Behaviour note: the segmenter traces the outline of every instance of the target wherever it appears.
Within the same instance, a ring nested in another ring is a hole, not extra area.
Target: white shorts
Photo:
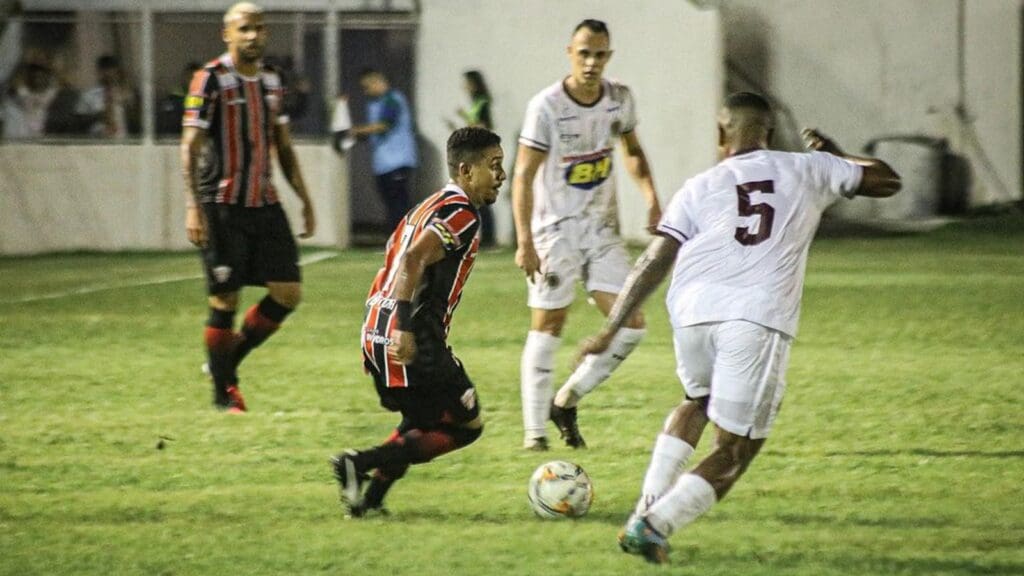
[[[688,396],[692,398],[710,397],[708,415],[711,421],[721,428],[736,435],[762,439],[768,436],[782,401],[785,390],[785,375],[792,338],[778,331],[747,321],[726,321],[674,329],[674,339],[677,362],[677,373]]]
[[[566,308],[573,302],[576,292],[576,281],[582,281],[587,292],[601,291],[616,294],[621,290],[631,269],[631,259],[622,241],[610,226],[596,219],[567,219],[538,231],[534,236],[534,244],[540,260],[540,273],[534,282],[527,281],[528,291],[528,307],[549,310]]]

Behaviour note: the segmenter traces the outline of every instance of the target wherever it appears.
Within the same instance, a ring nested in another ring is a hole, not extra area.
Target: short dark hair
[[[450,175],[454,177],[458,170],[458,166],[462,163],[472,164],[479,161],[481,154],[487,149],[500,144],[501,140],[499,136],[489,130],[478,127],[465,127],[455,130],[449,137],[447,143],[447,162]]]
[[[375,75],[379,75],[386,78],[383,72],[378,69],[371,67],[364,67],[359,74],[359,80],[362,80],[370,76]]]
[[[771,115],[773,112],[771,105],[765,97],[759,94],[752,92],[735,92],[728,95],[725,100],[724,105],[728,109],[733,110],[743,108],[756,110]]]
[[[585,28],[596,34],[604,34],[610,39],[610,32],[606,23],[603,21],[595,19],[585,19],[576,26],[573,31],[573,35],[581,29]]]

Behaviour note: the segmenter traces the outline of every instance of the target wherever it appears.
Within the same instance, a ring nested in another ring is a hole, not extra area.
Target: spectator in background
[[[192,61],[185,65],[178,85],[158,102],[156,130],[158,134],[180,134],[182,130],[182,120],[184,112],[184,100],[187,95],[191,80],[195,72],[202,68],[200,62]]]
[[[44,135],[51,106],[57,98],[60,87],[52,70],[48,64],[37,62],[21,63],[15,72],[8,88],[5,92],[0,107],[0,115],[2,119],[4,140],[17,139],[36,138]]]
[[[369,99],[366,112],[367,124],[353,127],[350,134],[358,138],[369,138],[372,148],[372,169],[377,181],[378,190],[387,209],[388,229],[393,231],[411,206],[409,188],[412,172],[418,165],[418,155],[410,108],[404,95],[391,87],[385,75],[378,70],[367,68],[360,75],[360,83],[364,93]]]
[[[118,59],[111,55],[103,55],[96,60],[96,69],[100,84],[82,93],[76,112],[91,121],[88,131],[92,136],[108,138],[125,138],[131,133],[137,133],[139,108],[136,95],[129,85]]]
[[[464,87],[471,101],[470,108],[459,108],[455,111],[464,121],[467,126],[480,127],[493,131],[493,126],[491,114],[491,97],[485,81],[481,73],[475,69],[463,73]]]
[[[456,113],[466,126],[483,128],[490,131],[494,130],[491,113],[491,97],[482,73],[477,70],[470,70],[463,73],[464,88],[470,100],[470,106],[466,108],[458,107]],[[492,208],[488,205],[484,205],[479,209],[481,220],[481,247],[492,247],[495,243],[494,218]],[[452,122],[448,122],[449,128],[453,130],[459,127]]]

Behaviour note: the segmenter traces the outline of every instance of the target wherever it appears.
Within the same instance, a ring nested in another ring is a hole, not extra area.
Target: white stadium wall
[[[189,247],[184,230],[184,199],[177,145],[19,145],[0,145],[0,254],[14,255],[76,250],[154,250],[183,249]],[[319,225],[315,236],[307,242],[316,245],[346,246],[349,240],[347,190],[347,178],[341,162],[330,146],[299,144],[296,148],[307,186],[317,207]],[[296,234],[301,230],[300,206],[277,169],[275,179]]]
[[[569,66],[565,49],[574,26],[584,18],[597,18],[609,23],[614,55],[605,72],[632,87],[638,103],[638,134],[651,163],[660,198],[665,202],[688,177],[714,163],[715,125],[713,115],[720,100],[723,79],[722,56],[718,12],[699,10],[682,0],[650,0],[629,3],[619,0],[518,0],[514,3],[501,0],[424,0],[418,44],[416,90],[418,129],[435,148],[427,153],[441,177],[445,141],[449,132],[445,119],[455,119],[455,108],[465,105],[461,73],[473,68],[483,72],[492,93],[495,129],[502,137],[509,170],[515,154],[517,135],[528,100],[540,90],[568,74]],[[618,168],[619,213],[624,236],[644,241],[646,212],[642,198],[625,171]],[[509,184],[505,186],[496,208],[499,240],[513,242]]]
[[[968,159],[974,176],[969,201],[973,206],[1021,198],[1021,0],[858,0],[854,2],[810,0],[728,0],[721,3],[726,52],[731,65],[768,90],[791,111],[799,124],[823,128],[853,152],[873,138],[890,135],[916,135],[948,139],[954,151]],[[965,118],[958,115],[960,57],[958,37],[958,11],[962,4],[964,28],[962,60]]]

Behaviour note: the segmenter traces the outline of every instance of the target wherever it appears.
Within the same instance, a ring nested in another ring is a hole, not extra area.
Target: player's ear
[[[460,162],[458,166],[458,176],[466,179],[470,178],[472,170],[472,165],[466,162]]]
[[[721,123],[717,123],[718,139],[718,146],[723,148],[726,144],[726,133],[724,128]]]
[[[775,132],[774,128],[770,128],[767,132],[766,137],[766,142],[769,146],[770,147],[773,141],[774,136]]]
[[[609,49],[607,55],[605,62],[608,63],[606,62],[610,61],[614,53],[614,50]]]
[[[229,40],[229,35],[228,26],[230,25],[226,25],[222,27],[222,39],[226,44]]]

